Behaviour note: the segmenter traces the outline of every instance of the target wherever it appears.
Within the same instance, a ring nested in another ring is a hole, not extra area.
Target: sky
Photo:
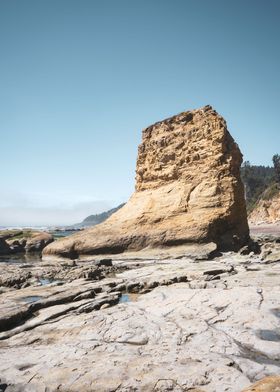
[[[280,0],[210,0],[0,0],[0,164],[1,170],[0,193],[0,226],[13,225],[64,225],[78,222],[88,215],[106,210],[128,199],[134,188],[137,147],[141,140],[141,130],[152,123],[180,112],[210,104],[226,119],[230,131],[242,150],[245,159],[254,164],[271,165],[271,156],[280,151],[279,109],[280,97]]]

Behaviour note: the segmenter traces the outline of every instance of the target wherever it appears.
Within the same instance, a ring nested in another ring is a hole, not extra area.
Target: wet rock
[[[235,271],[233,266],[228,267],[230,268],[224,269],[214,269],[208,270],[203,272],[203,275],[209,275],[214,276],[226,273],[231,273],[235,272]]]
[[[5,239],[0,237],[0,255],[8,254],[11,253],[11,250],[8,243],[7,243]]]
[[[96,265],[102,267],[100,266],[108,267],[112,267],[113,263],[112,265],[112,259],[101,259],[97,261],[96,264]]]
[[[25,252],[26,239],[21,239],[23,240],[8,240],[7,242],[9,245],[11,253],[14,253]]]
[[[5,392],[8,386],[6,383],[1,383],[1,379],[0,382],[0,392]]]
[[[253,241],[252,239],[248,242],[249,243],[240,249],[240,254],[244,255],[248,255],[253,252],[253,254],[260,254],[261,252],[261,248],[260,244],[256,241]]]

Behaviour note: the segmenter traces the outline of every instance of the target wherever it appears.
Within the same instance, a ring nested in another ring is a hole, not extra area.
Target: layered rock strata
[[[220,248],[236,249],[245,244],[249,236],[243,186],[240,177],[240,167],[242,160],[242,154],[227,129],[225,120],[208,105],[200,109],[185,112],[157,123],[143,130],[142,142],[139,147],[136,171],[136,189],[127,204],[102,224],[51,244],[43,252],[44,256],[77,257],[81,255],[110,254],[133,250],[140,250],[147,247],[167,247],[193,243],[215,242]]]

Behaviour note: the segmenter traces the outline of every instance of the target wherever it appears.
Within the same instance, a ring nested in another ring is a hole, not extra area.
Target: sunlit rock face
[[[280,192],[276,190],[276,194],[269,198],[261,198],[257,203],[255,207],[249,216],[249,220],[250,224],[254,225],[267,224],[280,224]]]
[[[125,206],[118,211],[102,224],[51,244],[44,251],[44,257],[51,256],[77,257],[81,255],[110,254],[133,250],[140,250],[147,247],[156,248],[198,243],[214,242],[222,249],[238,249],[247,242],[249,234],[243,187],[240,177],[240,166],[242,162],[242,154],[227,129],[225,120],[209,105],[200,109],[184,112],[157,123],[143,130],[142,141],[139,147],[136,169],[136,184],[135,191]]]

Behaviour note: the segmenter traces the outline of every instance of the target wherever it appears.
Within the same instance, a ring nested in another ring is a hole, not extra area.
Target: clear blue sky
[[[230,131],[242,149],[245,159],[255,164],[271,164],[271,156],[280,150],[279,108],[280,98],[280,44],[280,0],[210,0],[117,0],[0,0],[0,122],[1,142],[0,225],[19,224],[73,223],[90,213],[98,212],[127,199],[133,190],[137,146],[141,139],[141,129],[156,121],[184,110],[210,104],[226,118]]]

